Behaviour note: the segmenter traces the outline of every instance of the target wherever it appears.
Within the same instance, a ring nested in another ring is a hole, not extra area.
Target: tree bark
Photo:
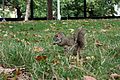
[[[52,0],[47,0],[47,4],[48,8],[47,7],[48,11],[47,18],[48,20],[52,20],[53,19],[52,10]]]
[[[30,17],[32,18],[30,19],[33,19],[33,15],[34,15],[33,9],[34,5],[33,4],[33,0],[31,0],[30,5],[31,13]]]
[[[26,21],[30,20],[28,19],[30,15],[30,4],[31,0],[27,0],[26,4],[27,2],[26,8],[25,21]]]
[[[18,6],[15,7],[17,11],[17,18],[20,19],[22,15],[22,13],[20,9],[20,6],[16,5]]]
[[[2,0],[3,10],[3,17],[5,17],[4,12],[5,6],[5,2],[6,1]]]
[[[86,11],[86,0],[84,0],[84,18],[88,17],[87,16]]]

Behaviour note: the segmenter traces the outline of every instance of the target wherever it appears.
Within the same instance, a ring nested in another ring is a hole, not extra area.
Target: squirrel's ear
[[[59,32],[58,35],[59,38],[65,37],[64,33],[63,32]]]
[[[60,32],[55,35],[55,36],[59,38],[61,38],[65,37],[64,33]]]

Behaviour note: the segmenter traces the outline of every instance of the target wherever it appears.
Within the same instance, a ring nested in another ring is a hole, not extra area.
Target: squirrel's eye
[[[58,35],[55,35],[55,37],[58,37]]]

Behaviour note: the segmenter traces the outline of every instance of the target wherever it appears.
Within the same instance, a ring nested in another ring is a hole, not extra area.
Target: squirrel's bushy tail
[[[84,28],[78,28],[75,34],[75,42],[76,42],[78,47],[83,48],[84,46],[84,42],[85,30]]]

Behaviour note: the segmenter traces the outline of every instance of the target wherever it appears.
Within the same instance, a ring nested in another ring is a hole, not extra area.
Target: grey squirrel
[[[80,54],[80,50],[83,48],[84,48],[85,43],[84,45],[85,42],[84,41],[85,37],[84,39],[85,33],[85,29],[83,28],[78,28],[71,37],[66,37],[62,32],[58,32],[57,35],[56,33],[53,39],[54,43],[53,41],[54,46],[56,44],[59,46],[64,47],[65,52],[70,53],[68,52],[73,52],[73,56],[74,55]]]

